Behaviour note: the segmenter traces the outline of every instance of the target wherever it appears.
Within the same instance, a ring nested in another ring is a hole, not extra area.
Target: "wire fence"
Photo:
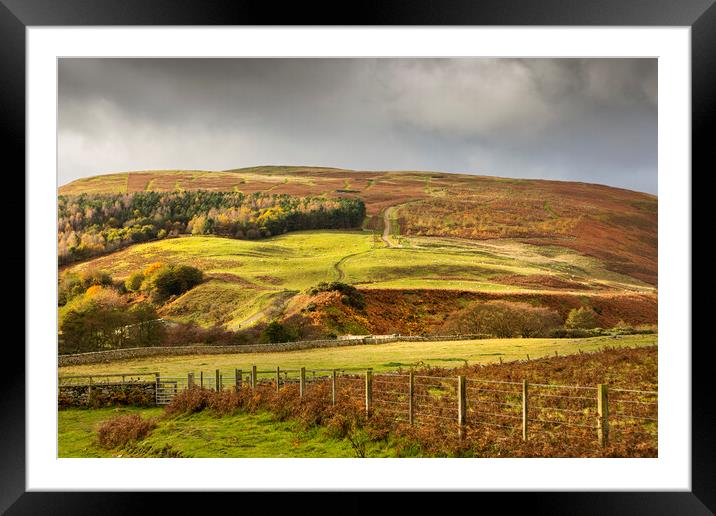
[[[348,401],[364,404],[367,416],[379,415],[402,424],[438,427],[447,431],[473,432],[488,428],[501,432],[507,437],[521,436],[524,441],[536,435],[569,436],[591,436],[604,446],[611,439],[626,437],[642,440],[656,439],[658,431],[658,393],[654,390],[615,388],[602,384],[594,386],[550,384],[497,380],[476,377],[419,375],[413,372],[375,373],[370,369],[264,369],[252,368],[193,373],[182,376],[165,376],[158,373],[120,373],[86,376],[60,376],[59,388],[81,385],[126,385],[151,381],[155,383],[156,405],[168,405],[177,394],[188,388],[197,387],[218,391],[229,389],[269,389],[278,391],[292,385],[298,385],[298,395],[302,397],[316,388],[321,396],[328,396],[333,404]]]

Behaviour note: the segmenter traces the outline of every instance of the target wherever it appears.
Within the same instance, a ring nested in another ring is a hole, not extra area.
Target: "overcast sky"
[[[467,59],[60,59],[59,67],[59,181],[61,185],[81,177],[128,170],[185,169],[219,170],[259,165],[309,165],[342,167],[360,170],[430,170],[521,178],[546,178],[606,184],[653,193],[657,193],[657,61],[653,59]]]

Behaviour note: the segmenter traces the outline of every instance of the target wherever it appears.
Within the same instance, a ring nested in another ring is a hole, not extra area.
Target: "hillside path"
[[[341,267],[344,262],[348,259],[359,255],[367,253],[372,251],[372,249],[368,249],[370,250],[361,251],[354,253],[349,254],[341,258],[338,262],[334,263],[334,268],[339,276],[336,281],[341,282],[345,277],[345,273]]]
[[[397,247],[397,246],[392,244],[392,243],[389,239],[391,225],[390,222],[390,216],[392,212],[396,207],[392,206],[386,209],[383,216],[384,220],[384,229],[381,238],[386,245],[390,248]]]
[[[265,318],[270,318],[278,316],[283,310],[290,298],[297,294],[297,291],[285,291],[279,293],[272,299],[266,307],[241,322],[238,326],[240,328],[244,328],[253,324]]]

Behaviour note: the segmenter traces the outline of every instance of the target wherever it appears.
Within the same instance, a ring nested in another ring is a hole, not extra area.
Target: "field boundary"
[[[58,356],[58,367],[95,364],[138,358],[165,356],[178,356],[203,354],[229,354],[267,352],[283,352],[309,349],[364,345],[374,345],[398,342],[474,340],[489,338],[488,335],[411,336],[410,336],[396,335],[392,336],[370,337],[346,340],[328,339],[324,340],[302,341],[270,344],[229,345],[215,346],[211,345],[144,347],[119,349]]]
[[[506,436],[524,440],[555,434],[556,427],[560,439],[578,437],[594,439],[602,448],[609,443],[610,435],[619,440],[637,432],[638,442],[647,442],[657,438],[658,412],[658,391],[611,386],[601,383],[588,385],[544,383],[522,379],[502,380],[486,378],[481,375],[442,375],[438,372],[422,371],[375,372],[370,368],[315,369],[278,367],[262,369],[253,364],[250,369],[216,370],[207,374],[202,371],[176,376],[165,376],[158,373],[113,373],[107,374],[59,376],[58,393],[66,405],[86,406],[134,389],[152,397],[155,406],[169,405],[182,391],[198,388],[218,392],[229,389],[260,391],[289,394],[302,399],[312,391],[313,396],[324,400],[335,406],[340,399],[358,404],[368,418],[379,416],[393,423],[431,427],[463,437],[469,432],[485,432],[487,427]]]

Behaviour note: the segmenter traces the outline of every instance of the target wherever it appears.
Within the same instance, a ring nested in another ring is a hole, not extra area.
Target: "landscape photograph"
[[[63,58],[58,60],[57,283],[57,455],[62,458],[411,458],[658,457],[658,266],[657,59],[589,58]]]

